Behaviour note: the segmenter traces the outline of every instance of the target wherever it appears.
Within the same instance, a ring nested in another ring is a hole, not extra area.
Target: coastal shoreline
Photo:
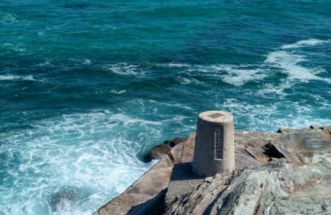
[[[275,174],[280,169],[297,168],[301,170],[302,166],[317,166],[315,159],[325,156],[329,156],[331,152],[331,126],[311,126],[310,128],[302,129],[280,129],[276,132],[235,132],[236,170],[232,175],[226,174],[218,174],[213,177],[201,177],[194,174],[191,170],[190,162],[192,162],[195,142],[195,134],[189,135],[185,140],[174,146],[171,150],[171,156],[173,156],[174,160],[167,154],[160,156],[158,161],[141,177],[126,190],[121,194],[110,201],[96,211],[93,215],[124,214],[200,214],[210,212],[206,214],[213,214],[212,210],[216,211],[212,203],[215,203],[217,195],[222,196],[222,192],[215,192],[201,201],[201,195],[197,201],[196,196],[201,192],[205,192],[216,183],[218,187],[229,189],[229,185],[235,183],[240,184],[243,176],[248,178],[255,174],[268,180],[271,176],[267,174]],[[319,180],[331,187],[330,180],[324,178]],[[315,185],[309,186],[313,191],[306,191],[307,195],[314,192]],[[238,209],[240,206],[228,205],[232,209]],[[331,202],[331,199],[324,196],[326,202]],[[329,209],[321,205],[321,208]],[[310,183],[315,184],[316,180]],[[294,183],[294,187],[299,186]],[[290,177],[290,173],[286,176]],[[272,191],[264,191],[267,193]]]

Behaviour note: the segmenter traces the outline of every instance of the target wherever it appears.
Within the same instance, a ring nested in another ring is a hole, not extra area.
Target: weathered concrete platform
[[[195,142],[195,134],[191,135],[185,140],[171,149],[172,160],[168,156],[162,156],[158,162],[147,172],[123,193],[99,209],[94,215],[141,214],[203,214],[201,213],[211,214],[220,210],[215,202],[221,201],[220,197],[227,198],[226,194],[230,195],[230,191],[221,195],[220,192],[225,189],[229,189],[231,183],[231,189],[238,189],[234,186],[244,186],[245,177],[252,180],[253,185],[254,180],[261,181],[264,186],[269,187],[263,180],[271,180],[282,173],[286,180],[291,180],[281,171],[290,171],[291,168],[278,161],[285,160],[300,166],[295,171],[304,171],[302,165],[312,164],[317,165],[319,159],[327,159],[322,156],[331,152],[331,127],[327,126],[322,128],[318,127],[298,130],[292,129],[281,129],[276,133],[254,132],[235,132],[235,139],[236,163],[236,172],[232,175],[217,175],[216,177],[202,178],[192,173],[190,163],[192,162]],[[319,192],[315,185],[308,187],[301,187],[293,198],[297,198],[302,199],[304,195],[313,196],[313,193]],[[330,188],[331,186],[331,176],[323,174],[325,177],[320,176],[319,180]],[[255,188],[263,195],[267,195],[271,188],[265,191]],[[292,185],[285,188],[291,190],[295,189],[296,185]],[[233,190],[236,195],[240,195],[240,190]],[[282,166],[283,170],[276,169],[272,169],[278,166]],[[320,205],[324,210],[328,211],[328,207]],[[324,195],[321,199],[329,202]],[[225,209],[233,205],[223,206]],[[263,210],[257,209],[262,212],[257,214],[263,214]],[[308,193],[307,189],[314,189]],[[253,201],[260,202],[259,198]],[[327,167],[325,171],[331,172]],[[287,203],[280,201],[281,205]],[[299,204],[294,200],[293,204]],[[254,203],[246,202],[248,205]],[[310,184],[314,184],[312,180]],[[295,184],[295,182],[288,182]],[[184,201],[186,206],[183,205]]]
[[[110,215],[130,214],[129,211],[136,206],[140,205],[158,196],[161,191],[167,189],[166,201],[170,202],[180,196],[192,191],[195,186],[203,182],[204,178],[201,178],[192,173],[190,164],[193,159],[195,140],[195,134],[192,134],[184,141],[174,147],[171,152],[176,161],[171,161],[168,156],[164,156],[147,172],[119,196],[107,203],[94,213],[94,215]],[[236,162],[238,168],[244,168],[248,166],[255,166],[267,162],[270,158],[264,154],[263,146],[276,138],[280,134],[274,133],[269,133],[255,132],[251,133],[245,132],[237,132],[235,136],[236,148]],[[152,207],[152,205],[157,203],[152,201],[148,207]],[[159,196],[159,198],[164,198],[164,196]],[[134,214],[138,214],[137,210]]]

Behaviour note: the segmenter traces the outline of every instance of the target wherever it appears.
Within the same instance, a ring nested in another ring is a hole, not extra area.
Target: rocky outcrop
[[[205,180],[205,182],[197,187],[189,194],[177,201],[165,214],[243,214],[251,215],[276,214],[331,214],[331,198],[329,194],[331,190],[330,175],[320,174],[316,174],[314,167],[295,167],[286,163],[278,163],[276,167],[267,167],[256,170],[245,170],[239,173],[235,176],[226,176],[218,175],[213,178]],[[328,168],[331,168],[330,163],[328,163]],[[328,180],[324,178],[325,176],[329,178]]]
[[[237,171],[234,175],[217,175],[212,178],[206,178],[203,183],[195,187],[193,191],[183,196],[173,203],[165,213],[173,215],[190,214],[239,214],[252,215],[275,214],[331,214],[331,198],[330,194],[331,188],[331,137],[328,129],[310,129],[308,130],[292,130],[280,136],[274,141],[273,145],[278,154],[284,155],[285,159],[278,159],[256,168],[250,168]]]
[[[218,174],[214,177],[202,178],[194,174],[191,170],[190,162],[192,162],[195,138],[194,133],[183,141],[177,144],[167,153],[143,176],[122,194],[114,199],[98,210],[95,214],[101,215],[112,214],[169,214],[173,215],[228,214],[306,214],[331,214],[331,152],[331,127],[314,126],[308,129],[281,129],[276,133],[252,132],[235,132],[236,170],[233,174]]]

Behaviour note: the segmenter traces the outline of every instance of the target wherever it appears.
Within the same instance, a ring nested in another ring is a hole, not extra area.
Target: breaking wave
[[[143,119],[134,118],[121,114],[115,114],[105,111],[92,112],[94,113],[64,115],[60,118],[47,120],[35,125],[33,130],[26,130],[19,133],[8,133],[5,137],[1,136],[3,143],[0,148],[0,157],[5,158],[1,163],[0,174],[2,175],[0,191],[4,204],[0,204],[0,211],[4,214],[54,214],[89,214],[113,197],[121,192],[148,169],[152,165],[143,163],[138,159],[137,154],[142,146],[140,141],[129,137],[128,131],[123,130],[121,126],[135,127],[143,131],[148,126],[149,131],[145,131],[147,135],[156,131],[149,124],[156,126],[154,122]]]
[[[257,82],[269,77],[274,76],[276,71],[288,75],[285,85],[290,86],[288,83],[296,80],[304,82],[307,82],[311,80],[316,80],[331,83],[331,79],[317,75],[326,71],[323,68],[309,67],[303,64],[310,61],[305,57],[305,52],[286,50],[289,49],[299,49],[303,47],[322,45],[330,42],[328,40],[308,39],[306,40],[302,40],[295,43],[284,45],[266,55],[266,59],[259,64],[235,65],[222,64],[208,65],[195,65],[180,63],[157,64],[157,66],[167,68],[175,68],[180,69],[183,73],[191,75],[206,75],[212,77],[221,79],[223,82],[239,87],[251,82]],[[182,78],[182,84],[198,84],[198,82],[193,78]]]
[[[323,40],[312,38],[310,39],[297,41],[297,42],[291,44],[287,44],[280,47],[283,49],[292,49],[305,47],[310,46],[314,46],[324,44],[329,42],[329,40]]]

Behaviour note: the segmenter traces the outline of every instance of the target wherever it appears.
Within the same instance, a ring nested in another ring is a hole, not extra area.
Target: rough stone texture
[[[278,159],[272,153],[268,153],[268,146],[274,144],[276,139],[281,135],[277,133],[261,132],[235,132],[236,158],[236,169],[242,169],[261,165],[266,163],[274,159]]]
[[[292,161],[297,163],[304,164],[309,163],[316,153],[319,154],[331,153],[331,145],[330,134],[323,129],[311,129],[309,130],[299,130],[290,132],[284,135],[277,139],[275,146],[279,151]]]
[[[229,176],[219,175],[205,182],[199,186],[192,192],[180,200],[167,211],[166,214],[175,214],[182,215],[194,214],[198,215],[205,214],[243,214],[247,215],[280,214],[331,214],[331,198],[330,194],[331,188],[330,171],[319,173],[319,161],[310,163],[308,166],[294,166],[287,163],[283,163],[279,162],[275,167],[267,167],[255,170],[244,170],[231,179]],[[331,164],[330,160],[324,160],[323,163],[324,168],[331,169]]]
[[[195,187],[193,191],[185,195],[179,199],[169,207],[165,214],[177,215],[226,214],[239,214],[252,215],[277,214],[331,214],[331,152],[330,148],[331,142],[331,137],[328,129],[316,129],[292,130],[283,134],[274,140],[276,150],[278,149],[285,154],[286,159],[276,159],[258,168],[240,170],[232,176],[228,175],[217,175],[212,178],[208,178],[200,185]]]
[[[145,155],[143,160],[146,162],[149,162],[154,159],[154,160],[158,160],[162,159],[163,156],[169,156],[170,160],[174,162],[175,160],[171,152],[174,147],[180,143],[186,140],[188,138],[175,138],[171,140],[167,140],[162,144],[160,144],[154,147]]]

